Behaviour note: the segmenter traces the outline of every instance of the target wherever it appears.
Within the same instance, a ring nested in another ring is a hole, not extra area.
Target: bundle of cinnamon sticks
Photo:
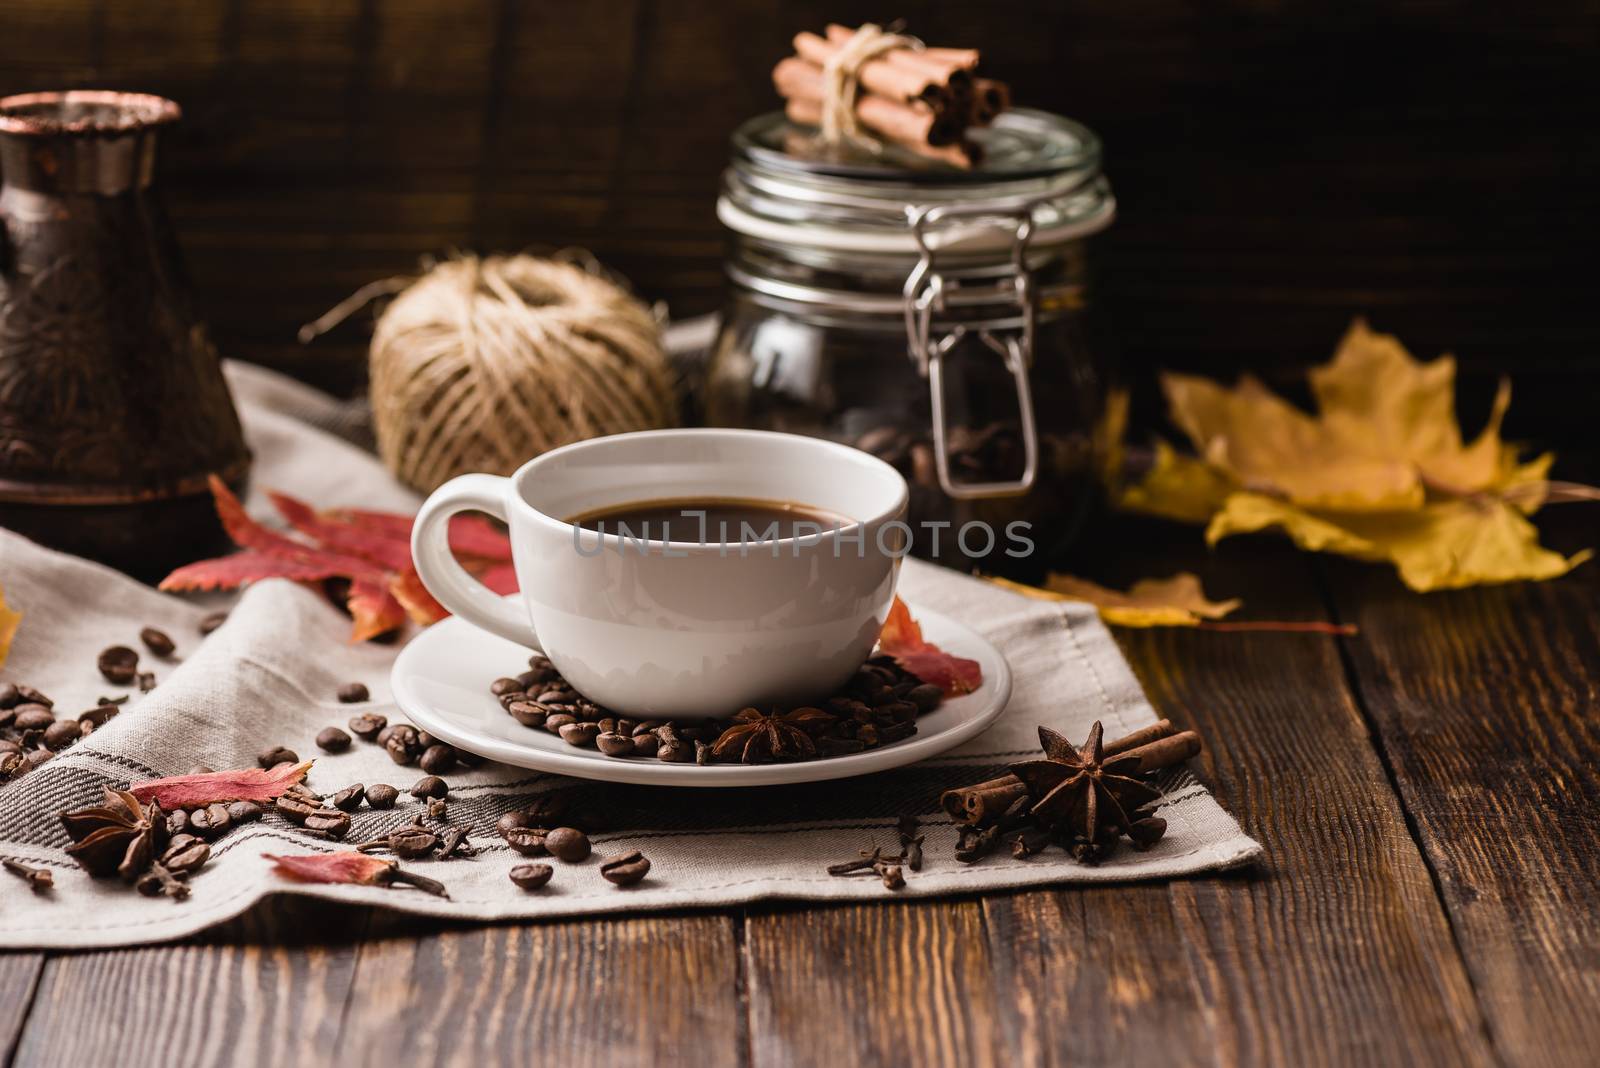
[[[976,49],[896,47],[859,65],[854,110],[858,123],[882,140],[919,154],[966,170],[981,160],[981,148],[967,137],[970,128],[989,124],[1011,104],[1007,84],[975,75],[980,56]],[[826,64],[843,50],[858,31],[831,23],[822,35],[803,31],[794,37],[795,54],[780,61],[773,71],[773,84],[786,103],[786,115],[797,124],[820,126],[823,118]]]

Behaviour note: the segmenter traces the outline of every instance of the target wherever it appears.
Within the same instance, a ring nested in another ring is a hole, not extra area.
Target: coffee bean
[[[929,712],[939,705],[943,699],[943,690],[935,684],[925,683],[914,686],[905,694],[905,698],[914,703],[921,712]]]
[[[639,882],[648,874],[651,866],[650,862],[639,850],[612,857],[601,863],[600,870],[602,877],[620,887],[630,886]]]
[[[334,807],[346,812],[353,812],[360,806],[366,795],[365,789],[362,784],[357,783],[346,787],[334,794],[330,801]]]
[[[44,730],[43,741],[46,747],[52,750],[60,750],[82,737],[82,727],[76,720],[61,720],[51,724]]]
[[[0,683],[0,709],[8,709],[12,708],[21,701],[21,695],[15,683]]]
[[[231,802],[227,806],[228,813],[234,824],[239,825],[260,819],[264,813],[263,807],[257,802],[245,800]]]
[[[299,764],[299,756],[292,750],[282,746],[274,746],[261,752],[257,758],[258,765],[263,768],[270,769],[282,763]]]
[[[49,708],[35,704],[18,705],[12,726],[20,732],[41,731],[46,729],[55,722],[55,716]]]
[[[635,756],[650,757],[659,756],[659,750],[668,743],[658,733],[632,736]],[[672,744],[678,744],[682,741],[673,735]]]
[[[131,684],[136,679],[139,654],[134,650],[125,646],[116,645],[104,649],[97,658],[97,666],[102,675],[110,682],[121,685]]]
[[[515,678],[498,678],[491,683],[489,688],[490,692],[497,697],[514,692],[522,692],[523,688],[519,684]]]
[[[373,741],[377,736],[387,725],[387,720],[385,716],[372,713],[361,713],[351,717],[347,724],[351,732],[356,736],[367,741]]]
[[[597,723],[585,722],[574,722],[562,726],[559,731],[560,737],[570,745],[581,747],[594,745],[600,731]]]
[[[443,779],[435,775],[427,775],[417,781],[409,791],[412,796],[419,799],[432,798],[445,798],[448,794],[448,785]]]
[[[176,836],[185,834],[189,831],[190,823],[189,811],[182,809],[177,809],[167,814],[167,828],[169,836]]]
[[[613,757],[630,756],[635,754],[635,739],[631,736],[613,732],[601,732],[593,739],[597,747],[604,755]]]
[[[337,692],[337,699],[342,703],[359,703],[371,700],[368,688],[362,682],[351,682],[340,686]]]
[[[275,811],[286,820],[297,825],[303,825],[306,819],[321,810],[320,802],[286,792],[274,801]]]
[[[445,744],[434,744],[425,749],[418,761],[418,766],[425,772],[432,774],[441,774],[449,772],[456,765],[457,753],[453,746]]]
[[[206,842],[187,836],[182,836],[184,840],[174,839],[159,860],[167,869],[175,874],[190,874],[200,869],[210,858],[210,847]]]
[[[502,815],[497,822],[496,827],[497,832],[504,836],[510,831],[530,826],[530,820],[527,812],[511,811]]]
[[[416,746],[419,751],[426,750],[436,744],[440,744],[439,739],[434,736],[430,733],[424,730],[418,730],[416,737]]]
[[[416,728],[408,724],[397,724],[387,728],[389,735],[385,743],[385,750],[395,763],[404,766],[413,763],[421,751]]]
[[[506,707],[506,711],[521,724],[526,727],[539,727],[544,724],[549,713],[547,709],[533,702],[522,700],[516,700],[509,703]]]
[[[381,810],[393,808],[399,795],[399,791],[393,786],[381,783],[372,785],[365,790],[366,803],[372,808]]]
[[[320,731],[316,737],[315,741],[318,747],[329,753],[337,753],[348,749],[351,743],[351,737],[343,730],[335,726],[329,726]]]
[[[226,805],[221,803],[216,803],[190,811],[189,832],[209,838],[218,837],[227,832],[233,826],[231,816]]]
[[[553,874],[553,868],[547,864],[519,864],[511,869],[508,874],[510,881],[525,890],[537,890],[549,883]]]
[[[140,630],[140,639],[149,651],[159,657],[170,657],[175,650],[175,642],[163,631],[154,627],[146,626]]]
[[[559,733],[562,728],[578,722],[577,717],[569,713],[562,712],[548,715],[543,724],[544,729],[552,733]]]
[[[680,739],[675,739],[670,743],[660,743],[653,754],[660,761],[670,763],[687,763],[695,760],[695,751],[689,744]]]
[[[559,827],[552,830],[545,836],[544,843],[545,849],[559,860],[571,863],[582,861],[589,856],[591,849],[589,838],[582,831],[571,827]]]
[[[25,757],[25,761],[29,769],[34,769],[49,761],[54,755],[53,751],[43,748],[39,748],[28,752]]]
[[[203,636],[207,636],[223,625],[228,617],[228,612],[216,612],[206,616],[198,622],[198,631]]]
[[[308,815],[302,824],[306,829],[319,832],[335,838],[342,838],[351,828],[351,820],[349,815],[335,809],[325,808]]]
[[[547,852],[544,842],[547,833],[544,828],[530,827],[517,827],[501,833],[508,846],[518,853],[527,856],[544,856]]]
[[[438,837],[431,832],[419,826],[413,826],[400,829],[389,836],[389,847],[395,855],[404,859],[418,859],[431,853],[441,844]]]

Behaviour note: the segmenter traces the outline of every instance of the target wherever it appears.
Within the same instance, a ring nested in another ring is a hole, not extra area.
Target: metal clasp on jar
[[[1028,376],[1033,358],[1035,330],[1035,297],[1033,279],[1027,263],[1027,249],[1034,230],[1034,202],[1021,205],[980,204],[942,205],[909,209],[909,225],[921,257],[903,287],[909,355],[929,384],[937,476],[944,492],[952,498],[969,499],[1022,495],[1033,487],[1038,467],[1038,443]],[[1015,383],[1025,467],[1016,481],[956,482],[950,473],[943,377],[944,357],[970,332],[1002,358]],[[947,234],[946,249],[958,243],[956,227],[962,224],[1013,228],[1010,271],[996,277],[993,269],[940,271],[937,262],[941,242],[930,240],[930,232]],[[955,308],[974,309],[993,306],[998,310],[994,317],[950,324],[948,329],[936,330],[936,317]],[[954,223],[949,230],[939,231],[938,226]]]

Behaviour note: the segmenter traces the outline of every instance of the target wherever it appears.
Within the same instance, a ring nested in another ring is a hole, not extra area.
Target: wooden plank
[[[1339,562],[1329,564],[1330,587],[1344,616],[1360,625],[1366,640],[1349,645],[1358,688],[1434,871],[1498,1052],[1506,1063],[1517,1065],[1592,1065],[1600,1045],[1600,971],[1594,967],[1594,948],[1600,941],[1600,842],[1595,816],[1600,800],[1600,726],[1595,702],[1600,690],[1600,571],[1591,563],[1559,580],[1418,596],[1405,590],[1386,570]],[[1548,509],[1541,523],[1554,531],[1551,543],[1569,552],[1595,544],[1594,506],[1566,505]]]
[[[18,1064],[162,1064],[204,1066],[240,1063],[293,1066],[326,1063],[338,1036],[354,969],[356,947],[348,940],[363,931],[367,912],[294,899],[266,903],[194,943],[54,956],[46,963],[15,1056]]]
[[[338,1049],[339,1064],[448,1064],[464,1066],[558,1061],[565,1065],[694,1063],[708,1068],[739,1064],[741,1051],[737,953],[733,920],[725,916],[699,914],[618,919],[598,918],[567,922],[433,931],[396,916],[362,947]]]
[[[999,1000],[1011,992],[998,989],[984,938],[982,910],[976,901],[869,904],[753,913],[746,917],[744,950],[751,1058],[754,1064],[916,1064],[989,1065],[1006,1063]]]
[[[4,953],[0,958],[0,1064],[10,1065],[27,1015],[31,1006],[37,983],[46,961],[43,953]]]
[[[1207,739],[1199,770],[1221,801],[1267,849],[1257,871],[1132,888],[1030,893],[983,903],[1010,1034],[1028,1036],[1016,1053],[1030,1062],[1188,1058],[1209,1063],[1322,1064],[1361,1062],[1453,1065],[1494,1063],[1472,991],[1426,868],[1348,691],[1334,640],[1310,635],[1212,633],[1172,628],[1116,633],[1156,708],[1179,723],[1195,725]],[[1274,542],[1224,544],[1212,555],[1198,547],[1198,534],[1160,524],[1125,522],[1093,539],[1103,578],[1119,584],[1184,568],[1199,571],[1213,597],[1243,596],[1245,618],[1311,619],[1324,617],[1306,560]]]

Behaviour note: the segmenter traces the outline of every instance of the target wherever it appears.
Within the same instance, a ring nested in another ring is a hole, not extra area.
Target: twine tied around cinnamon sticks
[[[846,42],[824,60],[820,127],[824,141],[834,143],[859,136],[860,126],[855,111],[861,68],[865,63],[897,48],[920,50],[923,46],[918,39],[902,35],[887,33],[875,24],[867,23],[858,28]]]
[[[805,31],[794,36],[795,55],[782,59],[773,70],[774,87],[785,100],[787,117],[796,124],[820,128],[817,139],[824,147],[848,144],[878,155],[886,142],[921,156],[966,169],[981,160],[981,148],[966,136],[971,128],[987,125],[1009,106],[1010,92],[1004,83],[974,76],[980,54],[974,49],[928,47],[917,39],[870,24],[854,29],[835,24],[827,27],[823,36]]]

